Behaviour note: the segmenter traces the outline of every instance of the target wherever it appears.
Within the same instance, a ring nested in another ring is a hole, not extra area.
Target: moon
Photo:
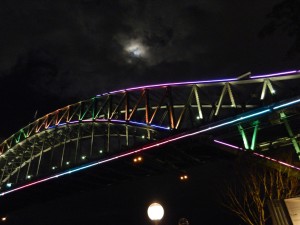
[[[135,40],[130,40],[126,46],[125,45],[125,50],[130,57],[135,58],[147,58],[147,46],[144,45],[141,41]]]

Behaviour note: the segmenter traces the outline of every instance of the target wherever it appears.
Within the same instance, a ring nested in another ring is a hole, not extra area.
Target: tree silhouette
[[[294,197],[299,194],[299,187],[300,183],[298,178],[292,174],[293,171],[287,168],[271,168],[256,163],[251,159],[248,163],[238,164],[236,175],[234,181],[227,184],[223,194],[223,206],[241,219],[248,225],[265,225],[267,221],[269,221],[270,216],[267,207],[267,202],[271,200],[276,200]]]

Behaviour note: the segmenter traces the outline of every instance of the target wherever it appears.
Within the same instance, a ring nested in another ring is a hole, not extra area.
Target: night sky
[[[299,69],[299,54],[290,54],[295,43],[295,34],[287,32],[279,27],[275,32],[265,35],[263,31],[274,21],[270,15],[274,6],[282,1],[268,0],[259,1],[217,0],[163,0],[159,1],[141,0],[72,0],[39,0],[35,1],[3,0],[0,6],[0,89],[1,119],[0,140],[4,140],[22,127],[33,121],[36,113],[38,118],[63,106],[112,90],[146,84],[181,81],[187,81],[229,77],[236,77],[249,71],[255,74],[261,74]]]

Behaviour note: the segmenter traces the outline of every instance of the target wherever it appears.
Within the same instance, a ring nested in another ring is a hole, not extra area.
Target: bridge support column
[[[64,138],[64,142],[62,152],[61,161],[60,166],[63,167],[64,157],[66,145],[66,135]]]
[[[92,157],[93,151],[94,137],[94,130],[95,128],[94,127],[95,125],[93,121],[92,126],[91,138],[90,147],[90,157]]]
[[[287,130],[290,138],[291,138],[292,143],[297,154],[299,159],[300,159],[300,150],[299,145],[297,141],[289,124],[287,118],[286,114],[284,112],[280,112],[280,118],[284,123]]]
[[[27,178],[29,174],[32,160],[33,160],[33,155],[35,148],[36,142],[36,138],[35,136],[34,141],[30,155],[30,159],[27,169],[26,173],[26,177],[24,178]]]
[[[39,158],[36,172],[36,176],[40,175],[39,174],[39,172],[42,156],[43,156],[44,148],[45,140],[43,140],[43,141],[40,154]],[[21,165],[18,172],[19,173],[21,169]]]
[[[3,182],[5,171],[6,173],[7,165],[8,161],[6,157],[5,159],[5,164],[2,171],[2,172],[0,181],[1,187]]]

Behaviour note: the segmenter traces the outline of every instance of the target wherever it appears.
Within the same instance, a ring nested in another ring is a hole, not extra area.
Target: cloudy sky
[[[71,0],[34,0],[30,1],[12,0],[1,1],[0,14],[0,90],[1,106],[0,115],[2,119],[0,134],[0,139],[4,139],[32,121],[35,114],[39,117],[66,105],[109,91],[144,84],[159,83],[169,81],[186,81],[228,77],[236,77],[250,70],[254,75],[295,69],[299,69],[299,54],[288,58],[288,52],[295,40],[280,30],[263,38],[259,35],[265,27],[272,22],[270,15],[274,6],[281,0],[246,1],[242,4],[236,0],[191,0],[187,1],[177,0],[152,1],[148,0]]]
[[[295,40],[280,30],[270,35],[261,37],[261,32],[272,20],[269,15],[275,5],[283,0],[255,0],[249,1],[225,0],[70,0],[2,0],[0,4],[0,113],[1,119],[0,140],[5,139],[33,120],[35,113],[39,117],[58,108],[108,91],[145,84],[180,81],[188,81],[238,76],[250,70],[253,74],[262,74],[296,69],[300,69],[299,60],[300,54],[288,58],[288,53]]]
[[[271,21],[267,16],[278,1],[271,0],[257,1],[246,1],[242,4],[236,0],[223,1],[219,0],[191,0],[187,1],[171,0],[158,1],[136,0],[119,1],[103,0],[89,0],[59,1],[47,0],[31,1],[7,0],[1,2],[0,13],[0,47],[0,82],[1,118],[14,117],[13,124],[2,123],[0,137],[6,137],[31,121],[36,111],[41,116],[60,107],[107,91],[139,85],[169,81],[184,81],[226,77],[234,77],[249,71],[253,73],[268,73],[299,68],[298,61],[300,57],[287,58],[287,52],[294,40],[281,32],[260,39],[259,32]]]

